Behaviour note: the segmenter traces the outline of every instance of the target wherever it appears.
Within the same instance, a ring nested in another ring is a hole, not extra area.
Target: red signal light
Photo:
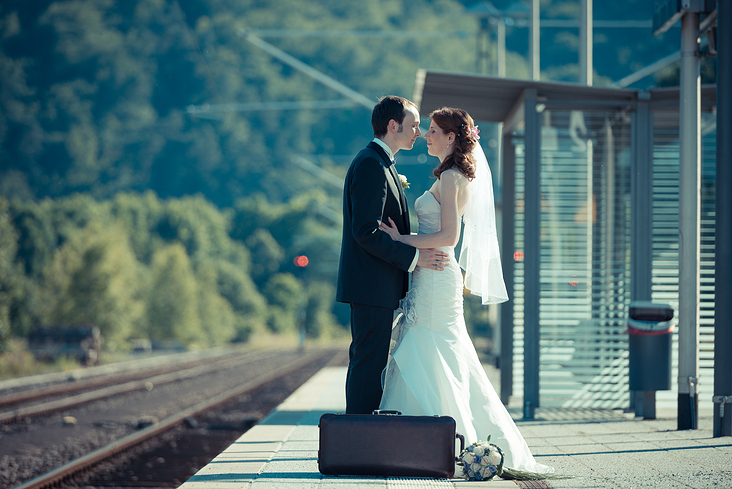
[[[309,264],[309,260],[307,256],[303,255],[300,255],[295,257],[293,261],[296,267],[304,268],[305,267]]]

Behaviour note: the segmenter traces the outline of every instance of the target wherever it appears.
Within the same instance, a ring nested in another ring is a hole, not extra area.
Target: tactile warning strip
[[[445,479],[412,478],[411,478],[389,477],[387,480],[387,489],[421,489],[425,488],[430,489],[453,489],[453,486],[449,480]]]
[[[551,489],[551,486],[546,483],[545,481],[541,480],[527,480],[523,481],[515,481],[521,489]]]

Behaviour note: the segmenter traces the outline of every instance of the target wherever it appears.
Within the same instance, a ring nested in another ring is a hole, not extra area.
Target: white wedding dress
[[[411,287],[400,308],[405,315],[393,332],[392,350],[384,375],[384,389],[380,409],[401,411],[404,415],[446,415],[455,418],[457,432],[465,436],[466,446],[477,441],[484,441],[490,436],[490,441],[500,447],[504,453],[504,465],[515,469],[543,473],[553,472],[553,468],[537,463],[531,453],[524,439],[489,381],[466,329],[463,312],[463,277],[452,247],[440,248],[450,255],[450,265],[442,271],[417,268],[413,274]],[[415,205],[419,226],[419,235],[440,231],[440,205],[433,194],[427,191],[415,201]]]

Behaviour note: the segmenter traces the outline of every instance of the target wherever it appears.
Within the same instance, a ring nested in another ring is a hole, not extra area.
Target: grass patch
[[[19,340],[11,340],[8,350],[0,355],[0,380],[51,372],[64,371],[72,370],[80,367],[80,365],[75,359],[68,357],[61,357],[52,362],[43,362],[37,361],[31,353],[27,350],[24,342]]]

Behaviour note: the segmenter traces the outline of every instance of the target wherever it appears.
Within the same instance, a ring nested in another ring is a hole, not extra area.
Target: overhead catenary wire
[[[299,60],[253,34],[245,30],[242,30],[237,34],[242,37],[248,42],[264,51],[286,64],[321,83],[325,86],[339,93],[370,110],[375,106],[375,102],[364,95],[359,93],[316,69]]]

